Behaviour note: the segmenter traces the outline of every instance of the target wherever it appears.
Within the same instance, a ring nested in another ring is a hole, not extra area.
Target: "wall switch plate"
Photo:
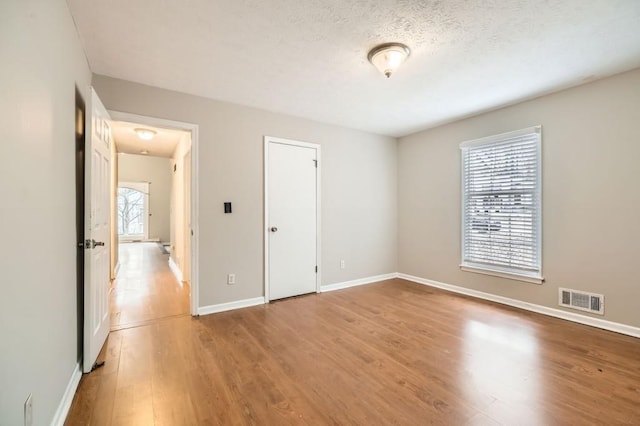
[[[235,274],[228,274],[227,277],[227,284],[230,285],[234,285],[235,283]]]
[[[346,264],[345,260],[341,260],[340,263],[340,269],[346,269]]]
[[[33,417],[32,394],[29,394],[29,395],[24,405],[24,426],[32,426],[33,424]]]

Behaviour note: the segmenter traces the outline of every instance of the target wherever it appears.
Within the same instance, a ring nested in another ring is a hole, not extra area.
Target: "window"
[[[118,234],[121,240],[134,239],[148,239],[148,183],[120,183],[118,189],[117,206]]]
[[[541,267],[541,126],[521,130],[462,143],[460,147],[462,152],[462,270],[500,276],[538,283],[543,281]]]

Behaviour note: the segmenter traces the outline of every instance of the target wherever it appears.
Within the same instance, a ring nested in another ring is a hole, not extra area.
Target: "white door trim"
[[[265,303],[269,303],[269,202],[269,147],[271,143],[290,145],[314,149],[316,152],[317,163],[316,184],[316,262],[318,269],[316,276],[316,293],[320,293],[321,289],[321,222],[321,146],[317,144],[268,136],[264,136],[264,242],[264,295]]]
[[[139,123],[157,127],[187,131],[191,132],[191,229],[193,233],[191,240],[191,286],[190,290],[191,294],[191,304],[190,309],[191,315],[198,316],[199,296],[199,273],[198,269],[199,261],[199,235],[198,208],[199,204],[198,179],[199,174],[198,171],[198,148],[199,126],[196,124],[140,115],[129,113],[109,110],[112,120]]]

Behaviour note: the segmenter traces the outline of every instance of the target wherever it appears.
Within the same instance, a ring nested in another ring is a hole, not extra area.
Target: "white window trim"
[[[461,155],[461,166],[460,170],[461,182],[461,260],[460,267],[461,271],[476,273],[527,282],[537,284],[541,284],[545,281],[542,273],[543,269],[542,254],[542,162],[541,141],[542,125],[537,125],[531,127],[463,142],[460,145],[461,151],[466,148],[488,144],[510,138],[513,138],[533,133],[538,133],[537,153],[538,159],[537,182],[536,182],[539,199],[539,213],[537,216],[536,231],[538,244],[536,248],[539,261],[539,271],[528,273],[524,271],[515,271],[494,265],[487,265],[464,261],[465,233],[465,222],[464,155]]]
[[[530,275],[523,273],[515,273],[512,271],[502,270],[498,267],[480,266],[470,262],[465,262],[460,265],[460,270],[467,272],[472,272],[487,275],[516,280],[537,284],[541,284],[545,281],[541,275],[534,273]]]

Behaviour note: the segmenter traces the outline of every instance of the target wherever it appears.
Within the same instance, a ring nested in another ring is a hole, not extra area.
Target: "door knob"
[[[272,227],[271,226],[270,231],[275,233],[276,231],[277,233],[278,229],[277,227]]]
[[[103,246],[106,244],[103,242],[92,240],[91,240],[92,242],[92,248],[95,248],[97,246]]]

